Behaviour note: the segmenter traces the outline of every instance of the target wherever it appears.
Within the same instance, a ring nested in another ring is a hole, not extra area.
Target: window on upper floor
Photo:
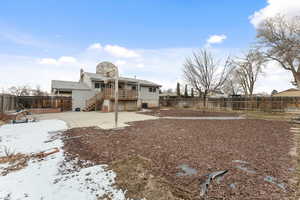
[[[96,88],[100,88],[100,83],[95,83],[94,86]]]
[[[156,88],[154,87],[149,87],[149,92],[154,93],[156,93]]]

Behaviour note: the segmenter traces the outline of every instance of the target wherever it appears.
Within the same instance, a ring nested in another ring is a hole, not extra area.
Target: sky
[[[61,80],[78,81],[80,68],[90,72],[95,72],[96,64],[105,61],[109,61],[117,65],[122,76],[135,77],[145,79],[161,84],[164,89],[175,88],[178,81],[184,84],[182,73],[184,60],[194,52],[202,48],[209,48],[219,60],[229,56],[238,56],[244,53],[254,44],[257,24],[264,19],[279,14],[293,16],[300,12],[300,0],[294,0],[185,0],[161,1],[151,0],[95,1],[53,0],[29,0],[23,1],[12,0],[1,2],[0,11],[0,89],[5,90],[11,86],[28,85],[32,87],[39,85],[42,89],[50,91],[51,80]],[[259,80],[255,92],[270,92],[274,89],[280,91],[292,87],[291,83],[292,77],[290,73],[282,69],[275,63],[269,63],[264,70],[264,74]]]

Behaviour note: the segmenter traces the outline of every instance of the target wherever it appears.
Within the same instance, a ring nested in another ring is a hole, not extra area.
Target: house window
[[[132,86],[132,90],[136,90],[137,89],[136,86]]]
[[[156,93],[156,88],[152,87],[149,87],[149,92],[154,93]]]
[[[95,88],[100,88],[100,83],[95,83],[94,87],[95,85]]]

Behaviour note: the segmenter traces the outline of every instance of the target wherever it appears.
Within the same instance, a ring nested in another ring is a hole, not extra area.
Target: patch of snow
[[[45,120],[42,121],[30,123],[14,124],[10,124],[4,125],[0,127],[0,136],[2,139],[0,146],[3,149],[4,146],[8,147],[16,153],[34,153],[51,148],[56,147],[61,147],[63,143],[59,140],[49,143],[44,143],[49,137],[48,132],[52,132],[67,128],[65,122],[58,120]],[[0,152],[0,156],[4,156],[4,152]]]
[[[33,159],[29,161],[28,166],[20,170],[10,173],[5,176],[0,176],[0,199],[15,200],[19,199],[38,200],[42,199],[45,200],[71,200],[76,199],[95,200],[105,194],[116,200],[125,200],[125,192],[119,189],[114,186],[116,174],[112,171],[106,169],[107,165],[97,165],[73,171],[68,169],[74,168],[73,163],[65,160],[64,154],[61,148],[64,143],[59,139],[53,140],[49,142],[45,143],[45,141],[49,141],[51,135],[56,131],[66,129],[67,125],[62,121],[58,120],[45,120],[34,123],[18,124],[11,124],[0,127],[0,135],[2,139],[1,145],[16,149],[16,153],[36,153],[51,148],[56,147],[60,148],[59,152],[48,156],[40,161]],[[8,164],[0,164],[0,169],[6,166]]]

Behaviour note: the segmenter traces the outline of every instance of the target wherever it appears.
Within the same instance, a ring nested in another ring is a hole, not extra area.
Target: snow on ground
[[[29,161],[28,166],[18,171],[12,172],[4,176],[0,176],[0,199],[11,200],[25,199],[32,200],[60,200],[62,199],[67,200],[80,199],[91,200],[106,194],[116,200],[125,200],[125,192],[119,189],[114,186],[115,173],[110,170],[106,170],[106,165],[98,165],[74,171],[68,169],[74,167],[72,162],[66,163],[62,148],[63,144],[61,140],[57,139],[50,142],[44,143],[49,140],[51,135],[56,131],[62,130],[68,128],[64,121],[56,120],[45,120],[39,122],[19,124],[11,124],[0,126],[0,145],[3,149],[4,145],[15,150],[15,153],[35,153],[55,147],[60,147],[59,152],[46,157],[40,161],[33,159]],[[2,168],[7,166],[7,164],[0,164],[0,173]],[[0,152],[0,156],[4,156],[4,152]]]

